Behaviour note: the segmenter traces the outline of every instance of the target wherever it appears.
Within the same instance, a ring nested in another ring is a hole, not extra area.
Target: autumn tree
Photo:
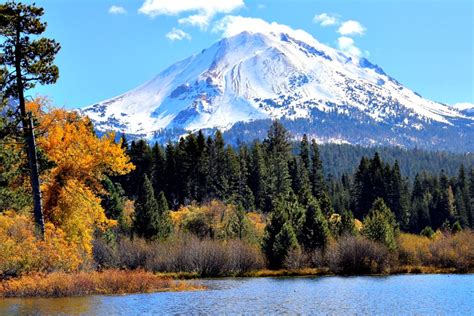
[[[9,0],[7,3],[0,5],[0,34],[3,39],[0,45],[2,52],[0,59],[0,64],[3,68],[1,86],[3,97],[12,98],[18,101],[20,113],[20,119],[22,123],[24,139],[28,155],[29,167],[34,206],[34,217],[40,238],[44,236],[44,224],[40,185],[33,119],[27,111],[25,100],[25,92],[34,87],[36,83],[45,84],[55,83],[59,74],[58,69],[53,63],[55,57],[61,46],[53,40],[46,38],[33,39],[37,36],[42,34],[46,29],[47,24],[40,19],[44,13],[44,9],[31,5],[26,5]]]
[[[45,220],[64,231],[69,242],[78,246],[86,257],[90,256],[94,231],[98,228],[104,229],[114,225],[115,221],[107,219],[104,209],[101,204],[100,195],[104,194],[103,181],[106,175],[117,175],[129,173],[134,167],[130,162],[121,145],[115,142],[115,136],[111,134],[98,138],[91,128],[90,119],[81,116],[76,112],[70,112],[59,109],[51,109],[47,112],[42,109],[43,100],[37,100],[27,105],[29,110],[33,112],[38,121],[38,128],[39,134],[38,145],[53,165],[43,176],[42,191],[44,195],[44,212]]]

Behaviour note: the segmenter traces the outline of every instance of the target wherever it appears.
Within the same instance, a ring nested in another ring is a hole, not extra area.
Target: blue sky
[[[48,23],[47,35],[61,43],[62,48],[56,60],[60,70],[60,78],[55,85],[36,88],[31,94],[37,93],[49,96],[55,105],[69,108],[80,107],[110,98],[134,88],[152,78],[167,66],[202,50],[221,38],[222,32],[216,30],[216,26],[227,15],[247,17],[287,25],[295,29],[302,29],[311,34],[322,43],[360,55],[379,65],[390,75],[411,89],[430,99],[450,104],[460,102],[474,102],[474,41],[473,0],[367,0],[363,1],[339,0],[168,0],[36,0],[37,5],[45,7],[45,19]]]

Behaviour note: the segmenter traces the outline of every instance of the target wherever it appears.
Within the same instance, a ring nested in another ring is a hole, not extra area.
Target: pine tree
[[[436,206],[434,210],[434,214],[430,216],[435,228],[440,228],[446,221],[450,224],[454,222],[456,212],[454,195],[448,179],[443,170],[440,177],[439,186],[439,192],[436,201]]]
[[[288,215],[288,220],[292,226],[295,232],[299,232],[301,229],[304,220],[305,208],[299,201],[297,196],[291,191],[289,195],[286,199],[281,198],[278,203],[282,204]]]
[[[369,197],[368,202],[371,205],[377,198],[381,198],[388,201],[387,190],[390,176],[389,175],[389,168],[385,169],[384,163],[382,161],[378,153],[376,152],[373,158],[370,162],[369,169],[369,178],[370,188],[371,188]]]
[[[333,208],[331,200],[327,192],[323,192],[319,198],[317,199],[320,206],[322,212],[325,217],[328,218],[334,213],[334,208]]]
[[[145,140],[139,140],[137,141],[132,141],[128,152],[131,162],[136,166],[135,170],[128,174],[126,182],[122,184],[127,194],[130,198],[134,198],[137,196],[139,187],[144,175],[151,179],[152,169],[152,155],[151,148]]]
[[[169,221],[166,221],[167,211],[168,206],[164,194],[160,192],[159,201],[155,197],[150,179],[145,175],[143,182],[138,192],[138,197],[135,203],[135,211],[134,230],[137,235],[148,239],[161,238],[169,235],[170,230]]]
[[[251,159],[252,162],[250,168],[249,186],[252,191],[255,198],[255,205],[258,209],[263,211],[268,210],[266,206],[268,188],[267,190],[267,166],[265,160],[264,152],[259,142],[255,142],[252,148]]]
[[[2,94],[2,100],[11,97],[18,100],[21,120],[23,129],[23,135],[28,156],[31,185],[32,189],[34,218],[39,238],[44,238],[44,223],[41,196],[38,161],[32,114],[27,112],[25,100],[25,91],[34,87],[36,83],[45,84],[55,83],[59,75],[58,67],[54,65],[54,59],[61,46],[53,40],[46,38],[32,39],[42,34],[46,29],[47,24],[40,19],[44,13],[44,9],[31,5],[26,5],[12,1],[0,5],[0,33],[2,40],[0,45],[2,52],[0,59],[1,73],[2,77],[0,83]]]
[[[165,167],[166,169],[165,163],[166,163],[164,154],[161,147],[157,143],[153,146],[151,154],[152,158],[151,177],[155,195],[158,195],[162,191],[164,191],[166,187],[165,178]]]
[[[397,246],[396,241],[396,233],[397,229],[395,217],[391,211],[386,205],[383,200],[384,199],[378,198],[374,203],[368,215],[364,218],[363,225],[362,234],[371,240],[382,243],[390,250],[395,250]]]
[[[325,249],[328,243],[330,235],[328,223],[322,212],[317,202],[314,198],[309,201],[305,212],[304,219],[301,230],[299,239],[304,249],[309,252],[313,251],[319,248]]]
[[[195,162],[199,162],[203,153],[201,148],[202,144],[198,144],[198,138],[193,134],[191,133],[185,137],[183,157],[182,164],[183,162],[182,168],[185,174],[184,196],[186,201],[194,201],[199,200],[199,194],[200,190],[199,183],[200,179],[199,170],[199,165]]]
[[[262,241],[262,250],[266,257],[270,268],[275,269],[280,267],[284,259],[278,256],[280,255],[274,251],[274,245],[276,240],[276,236],[280,233],[283,227],[288,220],[288,216],[284,207],[280,204],[276,204],[275,208],[270,215],[270,219],[269,223],[265,226],[265,230],[264,235]]]
[[[226,224],[225,230],[226,234],[226,238],[232,239],[233,238],[237,238],[241,240],[245,238],[248,234],[250,229],[249,226],[250,225],[246,215],[245,211],[242,206],[238,205],[240,206],[235,207],[233,211],[232,217],[230,219]]]
[[[273,253],[274,257],[273,268],[281,268],[290,253],[295,250],[300,249],[297,240],[296,235],[291,224],[287,222],[283,226],[280,232],[276,235],[274,244],[273,245]]]
[[[455,196],[456,203],[457,217],[463,227],[469,227],[470,223],[469,216],[471,212],[471,209],[469,193],[469,184],[466,175],[464,165],[461,164],[458,173],[457,181],[455,187],[456,187]]]
[[[310,174],[311,170],[311,160],[310,147],[308,139],[306,134],[304,134],[302,139],[300,143],[300,157],[304,167],[306,170],[308,175]]]
[[[249,167],[250,157],[248,151],[248,147],[245,145],[241,145],[239,149],[239,163],[238,186],[238,192],[237,203],[243,206],[244,209],[249,210],[255,208],[255,199],[252,190],[250,189],[249,182],[250,172]]]
[[[188,183],[189,179],[189,173],[186,141],[184,137],[181,137],[179,141],[175,147],[174,156],[175,157],[176,171],[175,169],[177,179],[176,184],[176,197],[178,205],[186,205],[192,201],[188,198],[189,189],[188,191],[189,185]]]
[[[168,143],[165,150],[165,159],[166,157],[165,166],[165,190],[168,200],[171,204],[171,207],[175,209],[179,205],[178,200],[177,184],[180,180],[177,176],[177,165],[176,160],[175,149],[172,143]]]
[[[311,149],[312,162],[311,166],[312,166],[310,174],[310,179],[313,195],[319,199],[326,190],[324,178],[324,172],[321,159],[320,160],[319,150],[318,146],[315,140],[312,140]]]
[[[157,235],[156,233],[155,238],[161,239],[165,239],[169,237],[172,233],[173,227],[169,213],[169,206],[165,195],[163,191],[161,191],[158,196],[158,201],[157,199],[158,207],[158,222],[159,222]]]
[[[472,168],[469,175],[469,202],[470,208],[469,206],[470,211],[468,214],[468,218],[469,220],[471,229],[473,229],[474,227],[474,168]]]
[[[406,190],[406,186],[402,178],[399,167],[398,161],[395,161],[395,163],[390,171],[390,180],[388,181],[387,204],[389,208],[393,211],[398,222],[404,227],[407,220],[407,207]]]
[[[310,185],[308,172],[304,164],[302,159],[296,156],[294,156],[290,163],[289,171],[292,181],[292,188],[293,192],[297,195],[299,200],[301,204],[306,204],[308,200],[312,197],[311,187]]]
[[[114,184],[107,176],[103,181],[103,185],[104,189],[107,193],[102,196],[102,207],[104,208],[106,216],[111,219],[117,220],[121,220],[123,216],[124,202],[124,192],[120,185],[121,184]]]
[[[266,147],[268,159],[268,166],[269,170],[268,175],[268,192],[271,202],[282,197],[286,199],[289,195],[291,190],[291,179],[289,173],[288,165],[290,154],[290,145],[288,132],[279,121],[274,121],[271,126],[268,132],[267,137],[264,142]]]
[[[354,185],[352,191],[352,195],[353,199],[351,204],[356,218],[361,219],[364,217],[370,206],[370,193],[371,187],[369,171],[369,161],[366,157],[362,157],[358,168],[355,174],[354,179]]]
[[[227,146],[225,150],[225,162],[223,170],[223,174],[221,178],[223,183],[223,195],[222,197],[223,201],[232,203],[239,202],[240,194],[244,192],[240,192],[240,181],[239,183],[240,175],[240,170],[239,159],[234,150],[231,146]]]
[[[214,137],[212,151],[210,158],[210,164],[212,169],[214,169],[214,174],[211,178],[212,184],[212,189],[215,193],[216,197],[220,199],[224,199],[228,190],[228,175],[226,172],[228,171],[227,160],[228,159],[225,148],[225,143],[221,132],[217,131]]]
[[[196,201],[201,202],[208,198],[210,189],[208,175],[209,177],[209,170],[210,166],[209,161],[209,154],[208,145],[205,137],[201,130],[198,133],[197,140],[198,150],[200,154],[196,161],[197,161],[197,177],[196,181],[197,185],[197,192]]]

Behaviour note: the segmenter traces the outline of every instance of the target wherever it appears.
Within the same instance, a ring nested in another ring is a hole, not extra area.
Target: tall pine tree
[[[12,98],[18,100],[20,116],[28,159],[33,201],[33,210],[37,233],[40,238],[44,238],[44,225],[38,161],[32,114],[27,112],[25,98],[25,91],[35,87],[35,84],[50,84],[55,83],[59,76],[58,68],[54,64],[54,59],[61,46],[53,40],[46,38],[34,38],[45,32],[47,24],[41,21],[44,10],[34,5],[26,5],[12,1],[0,5],[0,34],[2,38],[0,45],[2,50],[0,61],[1,73],[2,77],[0,83],[3,98]]]

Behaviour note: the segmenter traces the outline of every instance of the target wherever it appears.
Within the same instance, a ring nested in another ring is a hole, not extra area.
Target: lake
[[[70,298],[40,299],[0,299],[0,315],[16,314],[53,315],[57,314],[68,315],[136,315],[159,314],[338,314],[376,314],[405,315],[409,314],[438,315],[474,315],[474,275],[398,275],[379,277],[369,276],[347,277],[332,276],[318,277],[268,278],[238,278],[203,280],[199,281],[210,289],[204,291],[140,294],[117,296],[97,296]]]

